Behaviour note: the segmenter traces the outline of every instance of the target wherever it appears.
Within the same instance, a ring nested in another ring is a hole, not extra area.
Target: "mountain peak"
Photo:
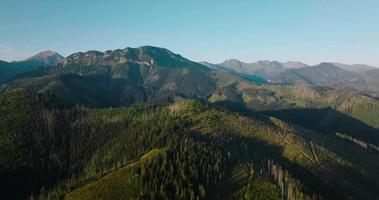
[[[230,68],[237,68],[246,67],[244,66],[248,63],[245,63],[237,59],[226,59],[224,62],[219,64],[219,65],[224,66]]]
[[[60,61],[64,59],[65,58],[56,52],[49,50],[44,51],[40,52],[33,56],[25,60],[26,61],[37,61],[43,63],[44,65],[48,65],[48,66],[57,64]]]
[[[309,66],[305,64],[297,61],[288,61],[284,63],[281,64],[283,65],[285,69],[289,69],[300,68],[307,67]]]
[[[260,60],[255,63],[257,63],[265,65],[269,65],[275,62],[276,61],[264,60]]]
[[[224,62],[224,63],[227,62],[242,63],[246,63],[240,60],[235,58],[230,58],[232,59],[226,59]]]

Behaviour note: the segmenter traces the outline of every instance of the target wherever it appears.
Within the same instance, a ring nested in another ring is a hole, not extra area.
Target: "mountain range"
[[[264,60],[251,63],[245,63],[240,61],[236,59],[228,59],[230,60],[226,60],[222,63],[213,65],[215,69],[216,68],[225,68],[234,70],[241,73],[257,76],[263,78],[267,80],[269,80],[275,77],[279,73],[287,69],[290,69],[306,67],[308,66],[304,64],[299,62],[289,62],[283,63],[276,61],[272,61]]]
[[[378,70],[367,66],[348,66],[332,63],[322,63],[313,67],[297,62],[260,61],[253,63],[244,63],[234,59],[218,64],[192,61],[163,48],[146,46],[101,52],[97,51],[78,52],[63,58],[52,52],[45,52],[22,62],[39,62],[41,67],[31,67],[29,71],[23,71],[3,82],[0,88],[0,175],[0,199],[245,199],[378,199],[379,182],[379,100],[375,98]]]
[[[283,63],[275,61],[261,61],[250,63],[245,63],[235,59],[231,59],[219,64],[212,64],[208,63],[208,65],[215,69],[227,70],[252,76],[265,79],[269,82],[279,84],[285,84],[289,85],[298,84],[305,84],[319,86],[323,86],[335,88],[351,88],[378,98],[379,94],[379,81],[376,77],[379,69],[366,65],[351,65],[336,63],[320,63],[319,65],[311,66],[298,62],[287,62]]]

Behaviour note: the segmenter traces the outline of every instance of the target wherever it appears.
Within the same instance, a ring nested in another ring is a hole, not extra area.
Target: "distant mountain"
[[[200,64],[201,64],[208,67],[208,68],[219,71],[227,72],[242,78],[252,82],[255,83],[261,84],[263,83],[267,83],[268,81],[262,77],[249,74],[241,72],[237,70],[220,65],[216,64],[212,64],[207,62],[200,62]]]
[[[351,72],[358,73],[366,72],[371,70],[376,69],[375,67],[367,65],[359,64],[350,65],[338,63],[331,63],[334,65],[340,68]]]
[[[299,62],[294,62],[292,61],[283,63],[276,61],[272,61],[264,60],[251,63],[245,63],[236,59],[229,59],[231,60],[227,60],[222,63],[216,65],[222,66],[226,68],[232,69],[238,72],[250,75],[257,76],[261,77],[265,79],[270,80],[276,77],[278,74],[287,69],[298,68],[306,67],[308,66],[304,64]]]
[[[0,82],[8,80],[13,77],[14,77],[19,74],[24,73],[31,70],[35,69],[39,67],[44,66],[43,64],[37,61],[28,61],[14,62],[10,62],[0,61]]]
[[[375,97],[379,97],[379,69],[374,68],[374,69],[358,73],[348,79],[346,79],[340,80],[333,85],[335,87],[349,87],[365,93]]]
[[[289,69],[300,68],[308,67],[309,66],[305,64],[300,62],[294,61],[287,61],[289,62],[282,63],[282,64],[285,69]]]
[[[235,59],[231,59],[213,66],[217,70],[231,71],[239,74],[240,75],[246,75],[263,78],[272,83],[289,84],[307,84],[319,86],[324,86],[336,88],[340,88],[349,87],[366,93],[376,97],[379,96],[379,87],[375,87],[379,84],[379,79],[376,75],[376,68],[371,66],[358,64],[352,65],[337,63],[323,63],[313,66],[309,66],[300,62],[291,61],[283,63],[275,61],[270,61],[264,60],[251,63],[245,63]]]
[[[314,85],[325,86],[329,86],[334,84],[335,82],[353,77],[353,73],[342,69],[330,63],[322,63],[315,66],[303,68],[291,69],[285,71],[279,74],[275,79],[277,82],[289,84],[297,84],[302,83]]]
[[[43,65],[50,66],[55,65],[59,62],[65,58],[59,54],[58,53],[53,51],[47,50],[48,51],[43,51],[25,60],[26,61],[36,61],[42,63]]]
[[[364,65],[349,65],[329,63],[322,63],[315,66],[303,68],[292,69],[286,70],[277,75],[273,80],[273,81],[277,83],[288,84],[306,84],[318,86],[324,86],[336,88],[352,88],[370,95],[375,97],[379,97],[379,69],[378,69]]]
[[[8,80],[20,74],[30,71],[39,67],[51,66],[55,65],[64,58],[56,52],[49,51],[45,51],[37,54],[23,61],[11,62],[0,61],[0,82]]]
[[[235,71],[247,74],[261,77],[267,79],[271,79],[277,74],[283,70],[283,66],[279,62],[273,61],[274,62],[268,61],[260,61],[252,63],[245,63],[241,61],[234,59],[229,59],[231,60],[227,60],[222,63],[218,64],[218,65],[226,67],[235,70]]]

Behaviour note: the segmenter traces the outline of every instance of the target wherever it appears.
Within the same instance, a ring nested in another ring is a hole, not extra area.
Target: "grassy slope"
[[[147,153],[137,160],[132,162],[126,166],[122,168],[113,171],[107,174],[99,179],[92,182],[72,191],[65,196],[65,200],[73,200],[80,199],[84,200],[101,199],[121,199],[130,200],[137,199],[139,195],[138,180],[135,176],[139,176],[131,173],[136,166],[141,165],[148,160],[159,154],[165,153],[163,149],[153,149]]]

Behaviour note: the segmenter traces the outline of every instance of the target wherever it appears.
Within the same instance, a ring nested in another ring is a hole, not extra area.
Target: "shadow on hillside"
[[[379,130],[363,122],[345,114],[331,108],[322,108],[320,109],[290,109],[274,111],[268,111],[262,112],[263,114],[275,117],[288,122],[329,134],[341,133],[352,137],[375,145],[379,146]]]
[[[256,119],[268,125],[277,126],[269,119],[269,115],[275,117],[287,122],[311,129],[318,130],[324,134],[328,134],[334,137],[336,132],[344,133],[358,139],[374,144],[378,143],[379,130],[347,115],[331,108],[315,109],[293,109],[273,111],[254,111],[240,104],[228,101],[214,103],[218,106],[230,111],[237,112],[244,116]],[[259,159],[272,157],[275,160],[283,167],[289,171],[294,177],[302,182],[306,187],[311,188],[318,187],[317,191],[331,199],[342,199],[336,194],[346,194],[345,198],[350,195],[358,197],[357,193],[353,192],[348,189],[343,187],[340,183],[349,180],[342,179],[333,181],[334,184],[327,187],[321,178],[316,176],[306,169],[301,166],[294,163],[284,157],[282,148],[250,137],[241,136],[240,141],[233,144],[230,143],[225,146],[232,147],[241,154],[240,160],[247,162],[251,159],[256,162],[259,162]],[[370,180],[358,178],[356,173],[351,174],[351,171],[341,167],[338,171],[349,174],[362,184],[369,188],[375,188],[376,184],[371,184]],[[330,192],[331,187],[334,192]],[[334,194],[338,196],[333,197]],[[317,168],[319,166],[313,166]]]
[[[373,127],[357,119],[329,107],[316,109],[317,108],[299,109],[289,109],[270,111],[255,111],[238,102],[226,101],[215,102],[214,104],[218,106],[234,112],[237,112],[245,116],[252,117],[273,125],[271,121],[267,116],[272,116],[290,123],[299,125],[309,129],[317,130],[317,131],[331,135],[335,135],[337,132],[374,145],[379,146],[379,129]]]
[[[239,102],[229,101],[217,101],[219,102],[215,102],[214,105],[232,112],[236,112],[243,116],[252,118],[264,122],[269,125],[276,126],[276,125],[272,123],[268,116],[263,113],[249,108]]]
[[[242,113],[246,113],[251,112],[245,105],[240,103],[241,102],[231,101],[218,101],[214,103],[214,104],[220,107],[222,107],[232,111]]]

